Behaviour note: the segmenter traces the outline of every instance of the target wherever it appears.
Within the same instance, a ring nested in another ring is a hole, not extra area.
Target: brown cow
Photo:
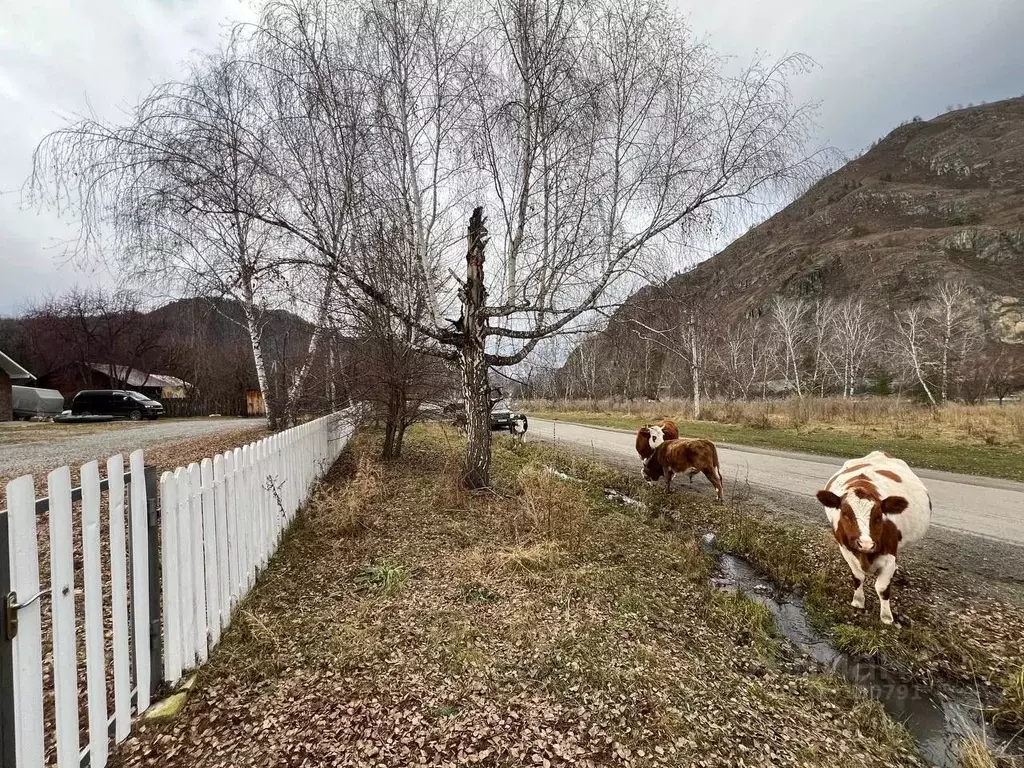
[[[636,449],[641,459],[646,459],[653,454],[655,447],[662,441],[672,439],[679,439],[679,434],[676,424],[670,420],[662,420],[652,424],[643,425],[638,431],[636,438]]]
[[[666,482],[666,490],[670,491],[672,477],[676,474],[701,471],[715,487],[719,501],[724,501],[724,491],[717,450],[713,442],[698,438],[667,440],[658,445],[650,456],[644,460],[643,478],[656,483],[664,475]]]

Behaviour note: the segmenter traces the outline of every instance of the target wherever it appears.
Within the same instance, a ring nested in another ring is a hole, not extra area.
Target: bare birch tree
[[[863,300],[848,298],[836,306],[830,317],[836,350],[841,361],[840,379],[844,399],[854,395],[855,386],[863,377],[864,368],[869,352],[874,349],[881,336],[881,328],[871,310]]]
[[[902,312],[895,313],[897,331],[895,341],[898,352],[920,385],[932,408],[937,408],[938,404],[928,381],[928,370],[930,366],[927,349],[928,341],[924,312],[921,307],[913,307]]]
[[[167,165],[182,169],[179,184],[196,215],[241,219],[272,227],[288,246],[280,274],[310,268],[322,277],[317,290],[356,290],[435,344],[435,352],[459,365],[468,427],[465,484],[476,489],[490,483],[489,368],[518,364],[544,339],[571,329],[614,297],[625,276],[644,274],[653,249],[670,231],[677,237],[714,221],[723,211],[806,177],[816,161],[803,152],[813,110],[793,103],[787,82],[805,63],[801,57],[756,61],[738,75],[725,74],[722,61],[691,35],[678,17],[653,0],[613,0],[600,4],[526,0],[486,7],[458,5],[454,0],[284,0],[268,3],[256,28],[238,33],[226,56],[254,87],[241,133],[214,131],[211,139],[179,104],[189,86],[163,86],[154,98],[171,117],[158,123],[157,142],[141,113],[127,128],[75,126],[47,142],[60,150],[37,177],[64,191],[69,183],[92,189],[136,190],[135,177],[156,175],[158,191]],[[418,268],[383,287],[363,275],[351,253],[381,224],[405,233],[402,258],[411,253]],[[221,192],[223,158],[234,158],[248,171],[243,194]],[[85,194],[87,213],[110,210]],[[190,147],[197,137],[207,142],[199,159]],[[182,127],[193,129],[187,140],[169,142]]]
[[[238,63],[240,39],[234,37],[222,54],[199,60],[187,81],[159,86],[136,109],[130,124],[115,127],[88,118],[47,136],[36,151],[32,187],[38,201],[73,208],[82,223],[81,237],[74,245],[72,256],[113,258],[136,281],[185,294],[231,298],[242,307],[258,380],[272,428],[291,412],[321,338],[334,281],[332,264],[319,276],[295,266],[295,253],[305,246],[250,212],[270,208],[276,190],[265,182],[273,141],[266,119],[266,107],[250,72]],[[314,296],[314,328],[306,360],[291,383],[285,403],[277,403],[269,383],[263,347],[264,313],[288,295]]]
[[[980,349],[981,336],[977,328],[977,314],[972,303],[966,284],[956,281],[939,284],[934,298],[929,304],[928,313],[934,326],[933,332],[938,350],[939,386],[939,402],[945,402],[949,399],[950,384],[959,376],[961,364]]]
[[[809,307],[804,299],[789,299],[775,295],[770,306],[770,312],[782,343],[784,375],[787,381],[793,383],[798,396],[802,399],[804,395],[800,375],[802,347],[806,333],[806,318]]]

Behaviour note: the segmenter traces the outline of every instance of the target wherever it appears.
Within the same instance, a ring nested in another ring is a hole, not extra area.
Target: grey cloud
[[[738,62],[749,61],[758,49],[774,56],[798,51],[813,57],[819,66],[793,84],[797,98],[821,102],[819,139],[852,156],[912,116],[933,117],[951,104],[997,100],[1020,94],[1024,87],[1024,2],[1011,0],[675,0],[697,33]],[[90,109],[114,119],[154,83],[178,75],[190,50],[212,50],[230,19],[253,18],[253,9],[238,0],[110,0],[100,3],[69,3],[64,0],[34,0],[9,4],[0,25],[0,193],[0,239],[0,314],[17,310],[27,299],[76,282],[111,279],[56,267],[52,242],[68,235],[67,225],[48,212],[20,211],[17,190],[29,172],[31,150],[44,133],[59,126],[62,117]]]
[[[77,270],[61,263],[59,243],[73,235],[73,226],[50,211],[22,210],[20,189],[31,170],[31,152],[44,134],[61,126],[65,118],[90,112],[115,120],[157,82],[182,75],[183,63],[194,50],[213,50],[229,22],[254,18],[251,6],[238,0],[110,0],[100,3],[69,3],[64,0],[34,0],[23,3],[7,3],[0,19],[0,202],[0,315],[18,311],[33,298],[73,285],[112,281],[108,274]]]

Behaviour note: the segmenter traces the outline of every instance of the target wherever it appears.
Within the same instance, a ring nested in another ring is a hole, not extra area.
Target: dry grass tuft
[[[377,525],[376,506],[384,499],[385,487],[381,472],[365,455],[359,459],[354,476],[341,492],[335,487],[326,484],[319,487],[310,503],[308,513],[310,522],[320,528],[326,538],[342,538],[362,535]]]
[[[959,748],[959,755],[962,768],[999,768],[1000,765],[996,757],[980,737],[975,736],[961,740]]]
[[[1002,700],[993,715],[993,722],[998,726],[1015,729],[1024,729],[1024,666],[1006,680],[1003,689]]]
[[[586,500],[577,489],[571,487],[552,473],[535,464],[528,464],[517,474],[516,483],[521,492],[518,505],[513,508],[508,520],[511,535],[516,541],[533,542],[538,539],[561,543],[571,550],[578,549],[581,545],[589,527],[588,510]]]

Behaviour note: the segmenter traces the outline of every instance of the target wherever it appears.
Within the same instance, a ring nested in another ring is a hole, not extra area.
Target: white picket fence
[[[130,475],[125,474],[121,454],[106,460],[107,479],[101,480],[96,460],[80,467],[81,488],[73,491],[70,468],[64,466],[48,474],[48,500],[36,500],[31,475],[7,483],[6,537],[8,541],[10,594],[2,629],[12,662],[13,690],[0,692],[14,708],[0,706],[2,764],[19,768],[105,766],[111,741],[118,744],[128,736],[132,715],[149,709],[155,676],[151,665],[161,664],[163,681],[177,683],[185,671],[203,663],[217,645],[239,601],[247,595],[315,483],[335,461],[351,435],[354,413],[341,411],[163,475],[159,482],[159,542],[146,489],[144,452],[137,450],[130,455]],[[49,552],[49,589],[40,590],[39,535]],[[43,638],[52,641],[52,680],[44,690]],[[37,532],[38,512],[48,510],[48,529]],[[50,603],[49,622],[44,621],[43,600]],[[76,527],[73,513],[80,498],[80,522]],[[79,658],[86,660],[84,681],[80,679]],[[125,504],[125,479],[130,480],[129,503]],[[76,583],[76,560],[81,568],[81,584]],[[86,711],[85,728],[80,728],[80,713]],[[160,594],[152,594],[159,574]]]
[[[347,440],[351,426],[342,426],[343,434],[333,434],[330,416],[269,437],[256,443],[163,474],[160,480],[163,606],[164,680],[176,684],[184,671],[204,662],[218,642],[238,602],[247,595],[316,481],[332,465]]]

